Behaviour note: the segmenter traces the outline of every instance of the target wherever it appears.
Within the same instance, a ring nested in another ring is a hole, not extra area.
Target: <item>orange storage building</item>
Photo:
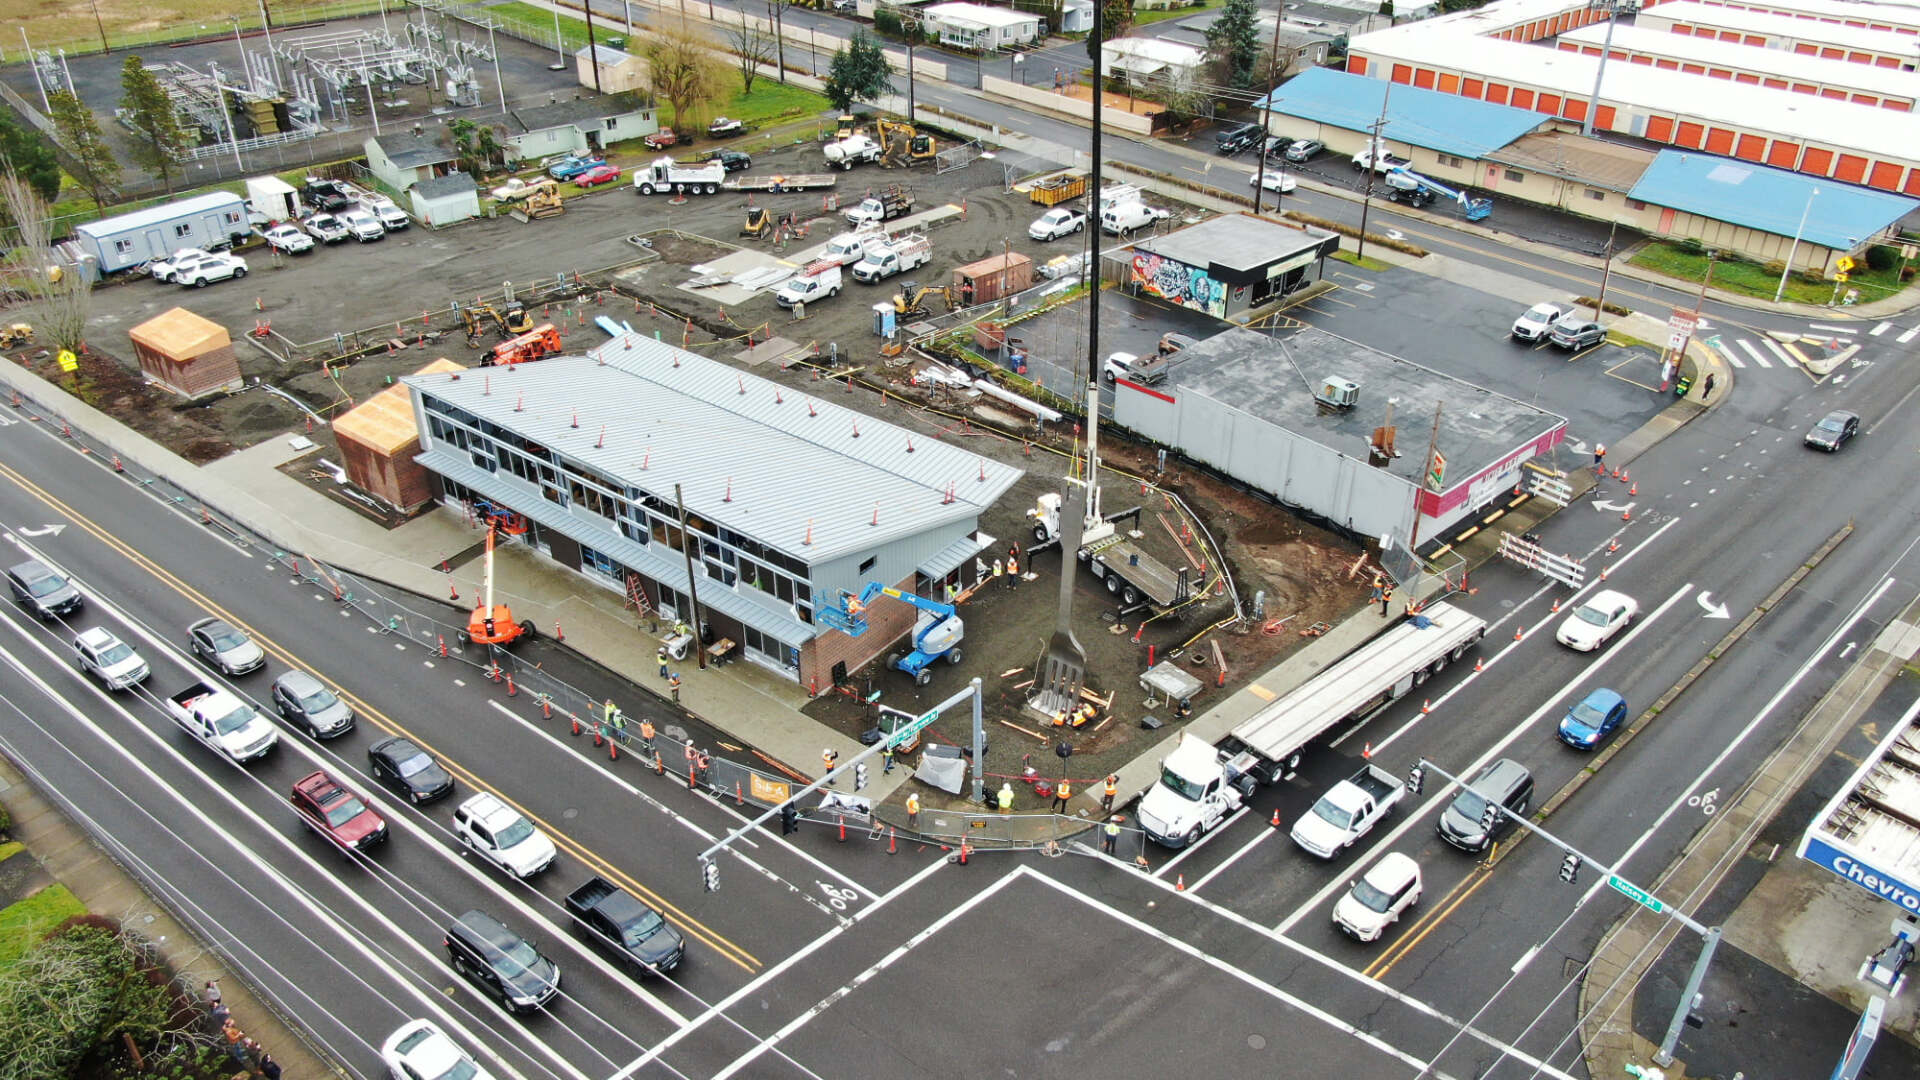
[[[218,392],[238,391],[244,384],[228,330],[186,309],[176,307],[128,331],[139,365],[146,377],[190,399]]]
[[[398,381],[333,421],[333,430],[349,481],[361,490],[407,513],[435,499],[432,475],[412,459],[421,451],[410,388]],[[419,370],[416,375],[464,371],[466,366],[441,358]]]

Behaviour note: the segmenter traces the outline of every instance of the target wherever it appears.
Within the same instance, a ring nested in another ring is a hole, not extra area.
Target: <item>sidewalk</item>
[[[90,836],[6,759],[0,757],[0,800],[13,818],[12,834],[54,879],[66,885],[91,912],[113,918],[151,940],[189,987],[201,987],[209,978],[219,982],[223,1004],[231,1011],[233,1024],[267,1050],[282,1066],[286,1080],[318,1080],[323,1077],[347,1077],[348,1073],[307,1043],[301,1028],[286,1021],[274,1004],[258,998],[248,973],[230,969],[220,944],[200,936],[197,929],[181,924],[168,905],[156,901],[130,873],[91,840]]]

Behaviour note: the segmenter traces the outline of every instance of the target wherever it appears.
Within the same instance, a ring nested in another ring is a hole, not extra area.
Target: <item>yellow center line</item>
[[[1379,958],[1362,973],[1371,978],[1382,980],[1392,968],[1418,945],[1491,877],[1492,870],[1478,870],[1475,875],[1464,879],[1420,922],[1416,924]]]
[[[490,792],[540,826],[561,847],[593,869],[646,899],[690,936],[712,947],[728,960],[752,973],[764,965],[754,955],[710,928],[503,793],[481,782],[472,772],[370,704],[342,687],[340,693],[363,715],[384,733],[404,736],[434,756],[442,765],[478,792]],[[296,656],[158,564],[8,466],[0,465],[1,475],[193,603],[251,634],[268,652],[286,664],[318,673],[318,667],[300,661]]]

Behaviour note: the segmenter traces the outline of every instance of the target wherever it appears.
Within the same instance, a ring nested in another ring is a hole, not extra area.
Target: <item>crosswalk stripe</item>
[[[1743,338],[1738,340],[1739,345],[1763,368],[1771,368],[1769,360],[1749,341]]]
[[[1808,323],[1810,329],[1845,334],[1852,334],[1857,327],[1851,326],[1837,326],[1828,324]]]
[[[1916,327],[1905,331],[1896,339],[1898,343],[1906,343],[1912,340],[1916,335],[1920,335],[1920,327]]]
[[[1711,340],[1710,344],[1714,351],[1723,357],[1735,368],[1744,368],[1745,364],[1728,344],[1722,338],[1716,337]]]
[[[1869,336],[1879,336],[1891,328],[1892,324],[1889,322],[1882,322],[1869,332]]]
[[[1763,344],[1786,366],[1791,367],[1795,365],[1795,359],[1789,352],[1778,343],[1770,339],[1763,339]]]

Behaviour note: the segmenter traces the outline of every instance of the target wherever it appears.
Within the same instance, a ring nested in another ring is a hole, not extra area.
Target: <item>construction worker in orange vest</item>
[[[837,764],[838,752],[830,747],[822,751],[823,774],[831,774]],[[835,781],[829,777],[826,782],[830,785],[834,785]]]
[[[647,756],[652,757],[655,752],[654,742],[656,731],[650,720],[643,718],[640,728],[640,733]]]
[[[1052,806],[1054,813],[1065,813],[1067,809],[1067,803],[1071,796],[1072,792],[1070,781],[1063,777],[1055,790],[1055,794]]]
[[[906,800],[905,806],[907,812],[909,828],[917,829],[920,804],[917,793],[910,793]]]
[[[1102,809],[1104,813],[1111,813],[1113,806],[1118,794],[1117,775],[1110,774],[1105,780],[1103,792]]]

